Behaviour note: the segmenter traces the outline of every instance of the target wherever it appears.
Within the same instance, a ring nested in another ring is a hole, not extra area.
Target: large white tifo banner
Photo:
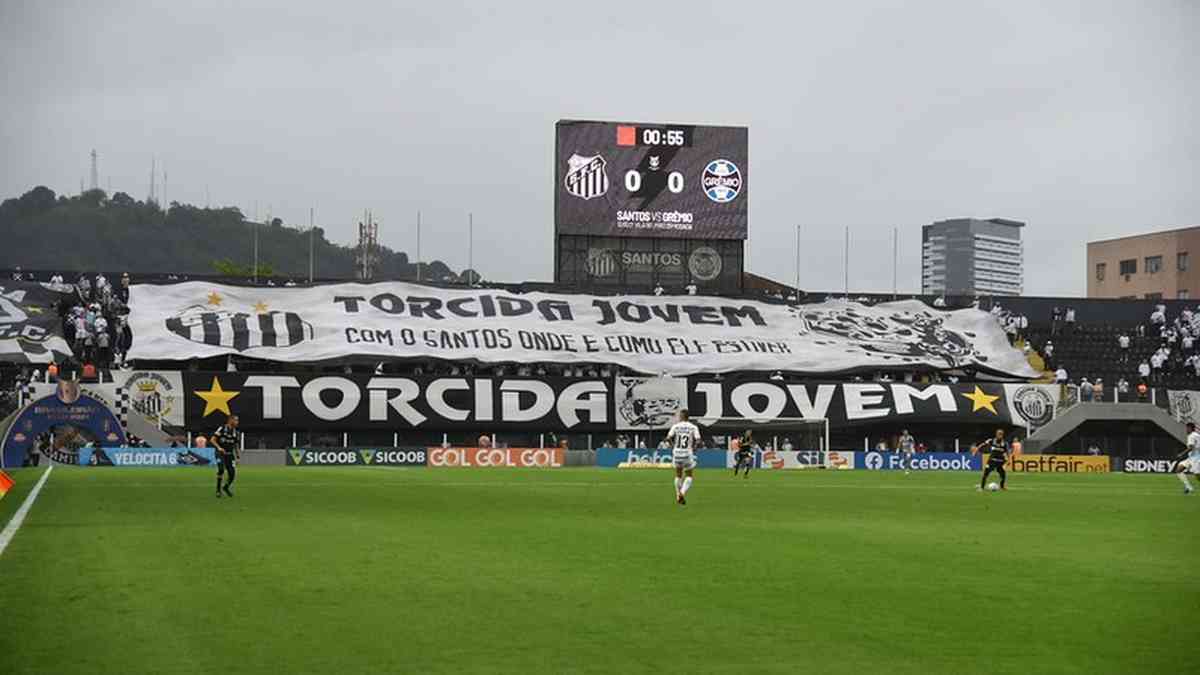
[[[134,338],[129,358],[178,360],[234,354],[272,360],[302,362],[348,357],[425,357],[501,362],[615,363],[642,372],[677,375],[743,370],[831,373],[854,369],[970,367],[1008,376],[1036,377],[1022,353],[1010,347],[995,318],[980,310],[939,311],[915,300],[869,306],[842,301],[791,306],[703,296],[599,296],[538,293],[514,294],[488,289],[447,290],[399,282],[327,285],[309,288],[237,287],[189,282],[171,285],[135,285],[131,291],[130,325]]]

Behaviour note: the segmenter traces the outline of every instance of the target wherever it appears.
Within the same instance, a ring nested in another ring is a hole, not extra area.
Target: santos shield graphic
[[[254,315],[247,313],[213,309],[200,305],[193,305],[177,316],[166,319],[166,326],[168,330],[189,340],[213,346],[227,346],[239,351],[259,347],[290,347],[313,338],[313,327],[294,312],[269,311]]]
[[[565,186],[568,193],[574,196],[587,200],[605,195],[609,188],[609,181],[606,170],[607,163],[601,155],[586,157],[574,153],[568,160],[569,168],[565,178]]]

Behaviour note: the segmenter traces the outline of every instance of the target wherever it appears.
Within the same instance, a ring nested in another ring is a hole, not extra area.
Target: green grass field
[[[516,470],[246,467],[239,472],[236,500],[212,498],[212,472],[198,469],[79,469],[56,467],[23,526],[0,559],[0,673],[295,673],[438,672],[737,673],[1198,672],[1200,665],[1194,650],[1200,606],[1200,497],[1185,497],[1173,476],[1018,475],[1006,494],[976,493],[972,473],[758,472],[747,482],[720,471],[700,471],[687,508],[676,507],[667,472],[600,469]],[[16,471],[18,486],[0,505],[0,524],[8,521],[41,470]]]

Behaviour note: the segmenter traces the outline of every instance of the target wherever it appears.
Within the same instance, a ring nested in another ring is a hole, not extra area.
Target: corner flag
[[[15,485],[15,481],[6,473],[0,469],[0,498],[3,498],[11,488]]]

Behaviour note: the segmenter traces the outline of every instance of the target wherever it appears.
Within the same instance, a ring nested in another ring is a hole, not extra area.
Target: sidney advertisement
[[[1121,460],[1118,458],[1113,458],[1113,470],[1128,473],[1172,473],[1176,471],[1178,462],[1172,459],[1149,459],[1133,458]]]

